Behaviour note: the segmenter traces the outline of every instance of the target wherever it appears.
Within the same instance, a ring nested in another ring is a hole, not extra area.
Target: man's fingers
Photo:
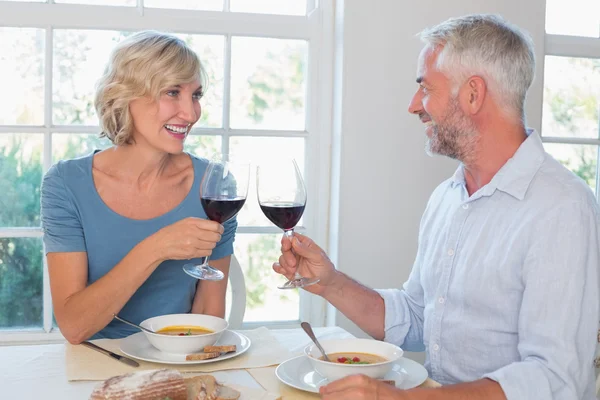
[[[292,247],[294,252],[298,255],[305,258],[310,261],[319,262],[321,261],[322,255],[318,248],[314,248],[308,247],[306,241],[302,242],[299,238],[295,237],[292,241]]]
[[[287,272],[285,273],[294,274],[296,271],[296,265],[294,264],[290,265],[290,264],[287,259],[284,255],[281,255],[278,264]]]
[[[278,273],[284,276],[289,280],[294,276],[294,273],[293,272],[289,272],[278,263],[274,263],[273,266],[273,270]]]
[[[320,394],[327,394],[345,391],[348,390],[353,390],[360,387],[367,387],[370,382],[370,378],[364,375],[353,375],[334,381],[320,388]]]
[[[373,400],[378,398],[375,394],[369,393],[367,389],[363,388],[357,389],[348,389],[341,391],[328,394],[321,395],[321,400]]]
[[[282,252],[291,250],[292,246],[290,239],[287,236],[283,235],[281,241],[281,248]]]

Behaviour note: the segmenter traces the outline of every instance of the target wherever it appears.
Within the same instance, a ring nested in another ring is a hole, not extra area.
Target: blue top
[[[421,221],[417,254],[413,269],[402,289],[378,290],[385,302],[385,340],[413,351],[426,350],[426,366],[431,377],[443,384],[471,381],[486,377],[499,382],[508,400],[595,400],[593,357],[595,352],[599,313],[600,220],[598,203],[588,185],[544,152],[539,134],[531,133],[513,156],[486,185],[469,197],[466,189],[463,165],[459,167],[454,176],[437,187],[430,199]]]
[[[94,185],[92,173],[92,162],[94,153],[81,158],[59,162],[51,167],[44,177],[41,192],[41,212],[45,252],[87,252],[88,262],[88,286],[106,274],[118,263],[141,241],[166,226],[188,217],[207,218],[200,202],[200,182],[208,164],[207,160],[191,156],[194,169],[194,180],[190,191],[181,203],[172,210],[155,218],[144,220],[129,219],[114,212],[103,202]],[[185,273],[181,268],[189,260],[167,260],[160,264],[124,306],[118,315],[137,323],[157,315],[190,312],[198,281]],[[225,229],[221,240],[211,254],[211,259],[219,259],[232,254],[237,221],[235,217],[223,225]],[[137,332],[136,329],[117,321],[113,321],[92,338],[121,338]]]

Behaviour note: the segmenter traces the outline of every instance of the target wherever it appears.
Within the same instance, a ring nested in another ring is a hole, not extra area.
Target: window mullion
[[[223,154],[228,154],[230,146],[230,133],[231,97],[231,82],[232,39],[232,35],[226,35],[225,38],[224,65],[223,92],[223,116],[222,114],[223,125],[222,148]],[[229,8],[229,1],[225,0],[227,11]]]
[[[44,113],[44,125],[45,129],[44,136],[43,161],[43,172],[48,171],[52,164],[52,113],[53,91],[52,87],[53,75],[53,30],[52,26],[47,26],[46,30],[45,51],[45,70]],[[43,288],[43,330],[48,333],[52,330],[52,317],[53,313],[47,265],[45,254],[44,246],[42,246],[44,254],[42,258]]]

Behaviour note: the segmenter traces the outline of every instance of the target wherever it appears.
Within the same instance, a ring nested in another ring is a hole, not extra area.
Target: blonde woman
[[[185,138],[201,115],[200,99],[203,94],[203,68],[197,56],[181,39],[151,30],[132,35],[117,45],[97,86],[95,104],[104,136],[110,139],[115,146],[77,159],[62,161],[53,166],[44,177],[41,196],[44,237],[55,317],[62,333],[70,343],[78,343],[89,338],[118,338],[133,334],[136,330],[112,319],[114,313],[138,323],[154,315],[190,312],[224,316],[228,269],[237,223],[234,218],[223,226],[206,218],[199,199],[200,182],[208,162],[183,152]],[[212,266],[225,272],[225,279],[215,282],[199,281],[185,274],[181,267],[185,262],[210,255]]]

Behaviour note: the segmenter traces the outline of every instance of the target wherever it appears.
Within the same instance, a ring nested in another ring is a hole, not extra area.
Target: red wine
[[[225,198],[207,198],[201,197],[201,203],[209,219],[220,223],[224,223],[236,215],[240,211],[244,204],[246,199],[242,198],[227,199]]]
[[[259,205],[266,217],[278,227],[284,230],[288,230],[294,228],[302,216],[305,206],[297,203],[280,203],[275,202],[271,203],[264,203]]]

